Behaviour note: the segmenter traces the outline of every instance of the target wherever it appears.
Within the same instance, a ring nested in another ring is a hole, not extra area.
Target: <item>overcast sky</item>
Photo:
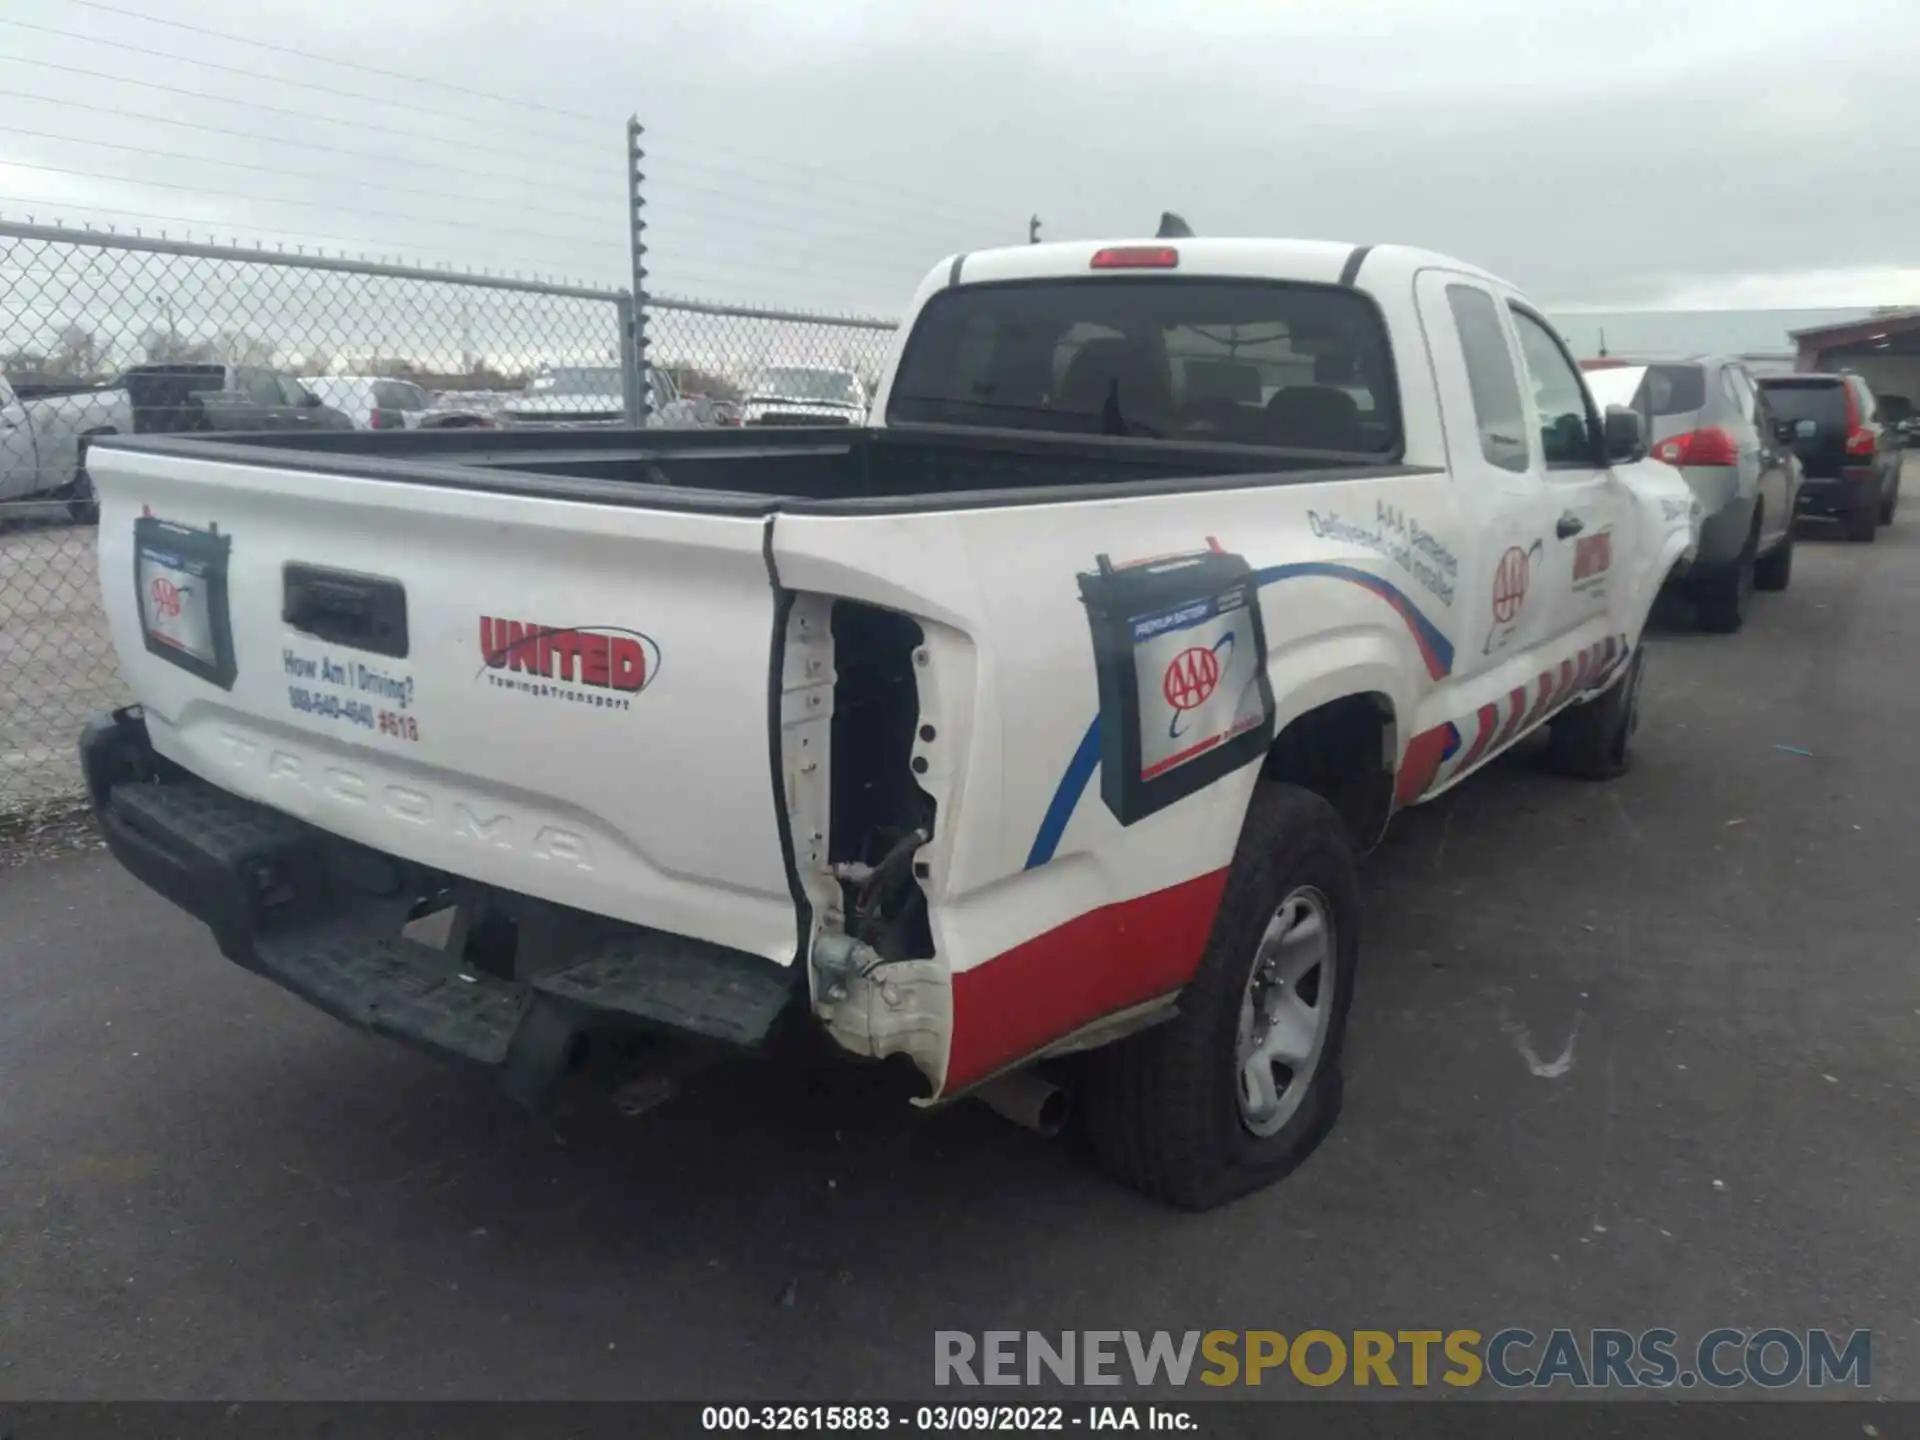
[[[626,274],[621,122],[635,111],[648,127],[651,266],[657,291],[819,308],[896,312],[927,266],[954,250],[1022,240],[1036,210],[1048,238],[1139,233],[1171,207],[1202,231],[1420,243],[1487,266],[1553,307],[1788,307],[1920,302],[1920,101],[1905,69],[1920,52],[1920,2],[1716,0],[1571,6],[1533,0],[1224,0],[1185,5],[1073,0],[940,6],[872,0],[403,0],[114,0],[5,0],[0,6],[0,214],[231,235],[622,284]],[[309,58],[209,37],[137,13],[264,41]],[[387,80],[324,57],[419,77]]]

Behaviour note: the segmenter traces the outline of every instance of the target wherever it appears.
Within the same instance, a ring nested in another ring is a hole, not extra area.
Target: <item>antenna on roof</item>
[[[1193,238],[1194,232],[1185,220],[1171,211],[1162,213],[1158,230],[1155,238]]]

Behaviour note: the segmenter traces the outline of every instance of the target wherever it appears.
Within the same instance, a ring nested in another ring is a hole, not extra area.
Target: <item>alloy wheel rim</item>
[[[1330,906],[1322,893],[1312,887],[1298,887],[1287,895],[1274,910],[1253,956],[1241,1002],[1236,1040],[1236,1092],[1241,1123],[1250,1133],[1263,1138],[1277,1133],[1298,1111],[1320,1067],[1330,1030],[1336,997],[1335,932]]]

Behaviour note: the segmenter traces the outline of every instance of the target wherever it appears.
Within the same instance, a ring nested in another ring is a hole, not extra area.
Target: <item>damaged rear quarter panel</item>
[[[1315,531],[1309,513],[1397,505],[1446,533],[1452,515],[1448,476],[1437,471],[1380,477],[890,517],[782,515],[774,526],[773,559],[782,586],[899,610],[925,626],[929,664],[916,670],[923,716],[938,732],[921,780],[940,802],[926,881],[936,958],[952,982],[953,1032],[938,1085],[944,1094],[970,1086],[1104,1015],[1175,993],[1199,963],[1259,767],[1253,755],[1180,797],[1120,820],[1100,780],[1103,697],[1095,660],[1095,635],[1080,582],[1105,554],[1116,565],[1150,556],[1218,549],[1287,580],[1264,595],[1265,653],[1243,683],[1274,686],[1263,722],[1259,696],[1245,691],[1241,714],[1267,739],[1291,717],[1347,688],[1387,692],[1410,718],[1433,689],[1430,654],[1398,573],[1378,554]]]

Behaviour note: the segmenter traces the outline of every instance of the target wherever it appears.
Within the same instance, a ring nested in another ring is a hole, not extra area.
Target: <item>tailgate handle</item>
[[[401,658],[408,656],[409,643],[404,584],[396,580],[295,563],[284,566],[283,622],[292,628],[328,642],[371,653]]]

